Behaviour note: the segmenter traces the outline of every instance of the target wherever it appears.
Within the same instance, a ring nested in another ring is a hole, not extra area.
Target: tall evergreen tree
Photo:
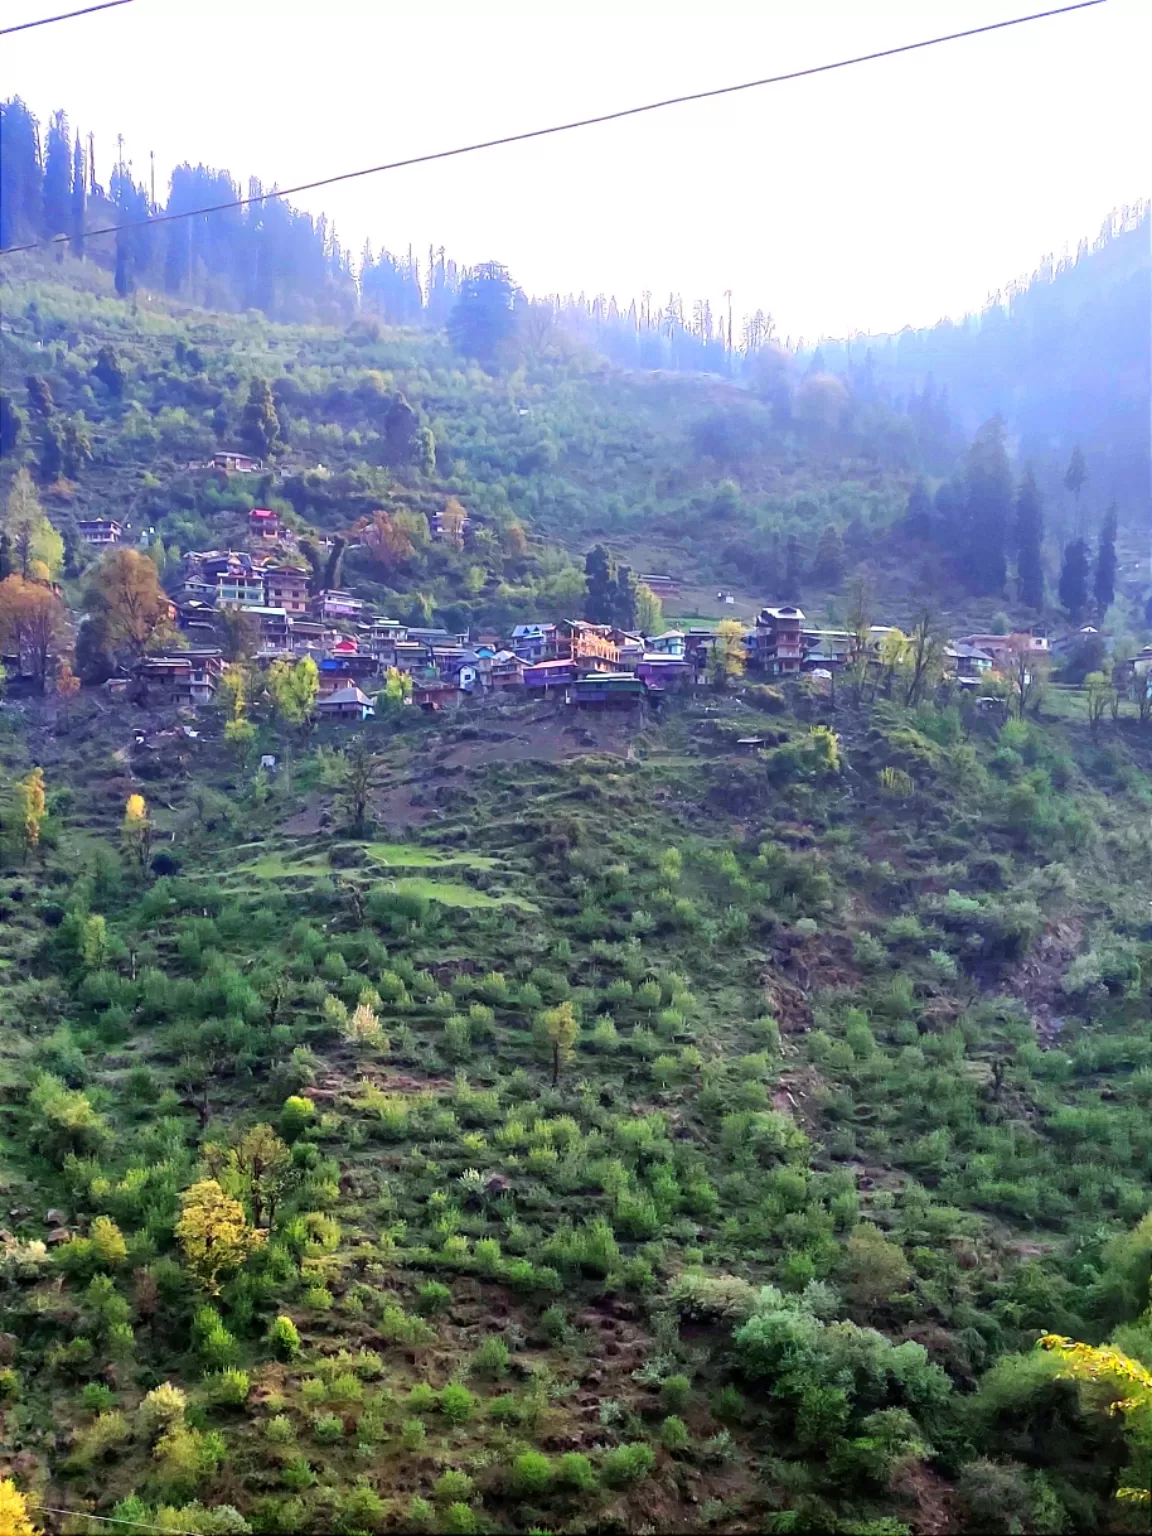
[[[621,564],[616,570],[615,591],[613,607],[613,616],[610,622],[630,632],[636,630],[638,608],[637,579],[629,567]]]
[[[6,393],[0,392],[0,457],[13,453],[18,445],[26,424],[25,417]]]
[[[38,123],[21,99],[17,97],[0,104],[0,245],[7,246],[24,237],[38,236],[43,233],[43,171],[40,156]]]
[[[501,348],[514,334],[517,291],[505,267],[497,262],[480,264],[465,280],[458,300],[448,319],[448,335],[458,351],[476,358],[488,367],[494,366]]]
[[[961,555],[961,566],[964,578],[971,591],[981,596],[1002,592],[1006,579],[1006,543],[1012,515],[1013,485],[1004,438],[1004,422],[997,414],[980,427],[970,449],[965,474],[965,535]]]
[[[842,539],[838,527],[829,521],[822,530],[818,543],[812,569],[813,578],[827,588],[834,590],[838,588],[842,580],[844,568],[844,552]]]
[[[1103,624],[1105,616],[1115,599],[1115,586],[1117,566],[1116,544],[1117,528],[1117,508],[1114,502],[1106,513],[1099,535],[1093,589],[1097,613],[1097,622]]]
[[[1017,568],[1017,590],[1020,601],[1036,611],[1042,609],[1044,601],[1044,578],[1042,556],[1044,529],[1043,507],[1040,495],[1031,467],[1028,467],[1020,484],[1016,504],[1015,537]]]
[[[79,258],[83,258],[86,215],[87,191],[87,178],[84,152],[79,132],[77,131],[74,144],[73,159],[71,213],[72,254]]]
[[[57,111],[52,116],[47,137],[44,179],[44,233],[48,236],[71,233],[72,228],[72,148],[71,135],[66,115],[63,111]]]
[[[1059,582],[1059,598],[1073,623],[1078,623],[1088,602],[1089,590],[1089,559],[1087,545],[1083,539],[1075,539],[1065,548]]]
[[[585,591],[584,616],[587,621],[597,624],[611,624],[615,622],[617,599],[616,571],[608,551],[600,544],[587,553],[585,561]]]
[[[280,426],[271,390],[266,379],[258,377],[251,380],[248,398],[242,412],[240,432],[242,444],[250,453],[262,458],[270,458],[278,451],[280,444]]]
[[[782,591],[786,601],[795,602],[800,600],[802,583],[804,575],[803,555],[798,537],[794,533],[788,535],[785,546],[784,567],[782,579]]]

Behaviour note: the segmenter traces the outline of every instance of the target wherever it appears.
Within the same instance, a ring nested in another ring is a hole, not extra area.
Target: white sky
[[[357,254],[366,236],[395,250],[442,245],[461,262],[502,259],[526,290],[598,293],[709,296],[718,310],[729,287],[737,314],[763,306],[794,339],[924,324],[980,306],[988,293],[1081,236],[1094,236],[1107,211],[1150,190],[1146,60],[1152,56],[1152,7],[1147,0],[1109,0],[1093,9],[826,75],[317,191],[295,201],[330,217]],[[159,192],[173,163],[186,158],[284,184],[672,95],[778,73],[1045,8],[1044,0],[449,0],[420,4],[377,0],[140,0],[125,7],[11,37],[0,45],[0,96],[19,92],[43,121],[57,105],[96,137],[98,176],[106,180],[119,131],[141,179],[155,149]],[[0,0],[4,26],[69,7],[63,0]]]

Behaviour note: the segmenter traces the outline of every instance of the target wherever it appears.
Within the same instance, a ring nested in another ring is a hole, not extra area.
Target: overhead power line
[[[85,231],[86,238],[157,225],[258,204],[339,183],[615,121],[676,106],[724,96],[834,71],[1097,6],[1106,0],[1077,0],[1077,3],[803,69],[723,87],[691,93],[584,118],[329,176],[302,184],[180,212],[164,214]],[[0,256],[71,242],[71,235],[54,236],[0,249]]]
[[[32,29],[62,21],[76,18],[130,3],[133,0],[101,0],[103,2],[74,11],[42,18],[13,26],[0,28],[0,36]]]

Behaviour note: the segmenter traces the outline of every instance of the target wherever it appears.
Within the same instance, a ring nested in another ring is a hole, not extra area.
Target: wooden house
[[[795,604],[761,608],[754,629],[748,640],[749,664],[755,670],[774,676],[799,674],[804,660],[805,650],[803,631],[805,615]]]
[[[643,703],[649,696],[650,690],[645,681],[634,674],[620,673],[596,672],[574,680],[566,691],[569,702],[577,706],[596,708],[631,708]]]
[[[308,573],[296,567],[269,564],[263,567],[266,601],[269,606],[283,608],[290,616],[306,615],[308,611],[309,591],[309,580]]]
[[[261,539],[274,539],[278,537],[280,530],[280,521],[279,516],[273,509],[257,508],[251,508],[248,514],[248,527],[250,537]]]
[[[374,706],[371,699],[356,685],[351,683],[317,700],[316,712],[324,720],[355,720],[362,721],[374,715]]]
[[[213,455],[209,462],[210,467],[232,473],[251,473],[260,472],[263,468],[262,460],[235,450],[223,450]]]
[[[82,540],[90,546],[98,548],[112,547],[120,543],[123,535],[123,527],[117,520],[109,518],[79,519],[76,525]]]

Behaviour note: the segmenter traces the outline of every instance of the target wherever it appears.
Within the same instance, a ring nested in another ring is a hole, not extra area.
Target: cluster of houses
[[[361,720],[374,713],[374,698],[393,668],[411,680],[411,702],[429,711],[453,707],[466,699],[512,691],[593,708],[629,706],[698,684],[706,677],[718,634],[713,628],[671,628],[653,637],[579,619],[516,625],[509,635],[451,633],[443,628],[415,626],[374,614],[347,590],[312,591],[309,573],[274,552],[200,551],[186,557],[180,585],[172,591],[173,616],[186,642],[182,648],[144,657],[134,673],[144,697],[195,705],[212,702],[225,662],[219,643],[218,616],[225,609],[248,614],[256,631],[255,660],[259,664],[313,657],[319,673],[318,714],[327,718]],[[798,606],[764,607],[742,636],[748,672],[770,679],[807,673],[829,678],[853,660],[859,642],[852,632],[811,627]],[[987,673],[1009,670],[1022,651],[1042,657],[1052,648],[1046,636],[1029,634],[972,634],[949,642],[945,654],[950,671],[961,687],[976,687]],[[878,651],[889,629],[874,626],[867,644]]]

